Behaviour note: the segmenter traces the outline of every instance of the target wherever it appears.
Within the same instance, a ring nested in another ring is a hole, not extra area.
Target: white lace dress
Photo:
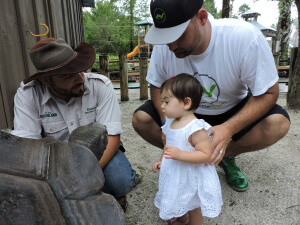
[[[222,197],[220,184],[217,172],[216,171],[215,166],[211,165],[189,163],[176,160],[163,158],[160,170],[159,183],[159,188],[154,201],[155,206],[159,209],[159,215],[162,219],[166,220],[181,216],[189,211],[201,207],[202,215],[206,217],[215,217],[219,215],[221,211],[222,201]],[[189,136],[196,131],[203,129],[205,129],[209,135],[210,133],[211,126],[202,119],[196,119],[192,121],[186,126],[180,129],[171,129],[170,125],[174,119],[167,119],[165,124],[162,128],[163,133],[166,135],[166,146],[174,146],[184,151],[194,151],[194,149],[188,141]]]

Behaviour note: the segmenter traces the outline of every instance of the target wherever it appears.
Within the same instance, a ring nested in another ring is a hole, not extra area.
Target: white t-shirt
[[[180,59],[176,57],[174,53],[170,51],[167,45],[155,45],[151,57],[150,67],[146,78],[149,83],[159,88],[163,82],[172,76],[182,73],[194,74],[201,83],[203,87],[203,94],[201,102],[198,108],[195,112],[199,114],[212,115],[217,115],[226,112],[240,102],[247,95],[249,87],[253,96],[258,96],[263,94],[278,81],[278,76],[274,60],[268,44],[261,31],[248,22],[232,19],[222,19],[214,20],[211,16],[209,19],[212,25],[212,33],[210,42],[208,47],[204,53],[197,55],[191,55],[185,58]]]
[[[27,138],[38,139],[42,137],[51,136],[61,141],[67,142],[70,134],[73,130],[80,126],[86,125],[92,122],[97,122],[106,126],[107,131],[109,135],[117,135],[122,133],[120,108],[111,82],[107,77],[97,74],[85,73],[85,91],[82,97],[71,98],[68,103],[51,95],[50,91],[45,86],[38,82],[32,81],[26,84],[22,82],[15,96],[14,105],[14,129],[12,132],[14,135]]]

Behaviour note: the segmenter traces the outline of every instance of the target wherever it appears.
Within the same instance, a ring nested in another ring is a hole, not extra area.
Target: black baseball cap
[[[150,9],[154,24],[149,30],[145,38],[145,42],[152,44],[167,44],[176,41],[183,33],[187,27],[190,22],[191,18],[196,14],[203,4],[203,0],[151,0]]]

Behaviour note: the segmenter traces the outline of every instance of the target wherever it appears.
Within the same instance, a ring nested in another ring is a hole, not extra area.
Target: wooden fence
[[[128,83],[129,79],[130,81],[129,76],[135,75],[134,76],[138,75],[139,76],[140,92],[140,100],[145,100],[149,98],[148,95],[148,82],[146,81],[146,77],[148,69],[148,54],[147,49],[145,49],[141,48],[141,51],[139,55],[139,60],[127,60],[127,54],[119,54],[119,59],[118,61],[114,60],[113,63],[118,62],[119,64],[119,76],[121,95],[121,101],[128,101],[129,99],[129,94],[128,96],[129,91],[129,87]],[[107,76],[112,80],[110,76],[110,73],[108,69],[110,63],[107,55],[104,55],[99,57],[99,61],[100,69],[99,73],[103,75]],[[134,62],[138,62],[139,66],[139,71],[134,71],[134,75],[129,71],[128,70],[128,65],[129,61],[130,63]]]
[[[35,34],[41,34],[45,33],[45,27],[39,25],[40,23],[45,24],[49,27],[49,34],[45,37],[60,37],[64,39],[73,47],[75,47],[84,40],[83,30],[82,7],[84,1],[80,0],[1,0],[0,15],[0,26],[1,28],[0,43],[0,129],[7,128],[12,128],[13,124],[13,100],[17,89],[23,79],[35,73],[36,70],[31,62],[28,52],[31,46],[38,41],[41,37],[34,37],[30,35],[28,30]]]

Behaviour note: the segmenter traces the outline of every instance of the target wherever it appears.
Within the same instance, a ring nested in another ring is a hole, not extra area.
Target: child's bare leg
[[[189,220],[189,214],[187,213],[182,216],[177,218],[177,221],[181,223],[182,224],[187,224]]]
[[[167,221],[168,225],[187,225],[189,222],[189,217],[188,213],[184,214],[183,216],[176,218]]]
[[[189,216],[189,225],[202,225],[203,223],[203,218],[202,213],[200,208],[197,208],[188,212]]]

